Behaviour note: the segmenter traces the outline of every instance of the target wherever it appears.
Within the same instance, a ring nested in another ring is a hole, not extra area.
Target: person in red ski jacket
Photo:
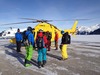
[[[42,65],[43,68],[44,66],[45,65],[47,60],[46,56],[47,50],[46,48],[47,40],[46,36],[43,34],[43,30],[40,29],[38,35],[37,33],[36,42],[37,46],[38,50],[37,49],[38,53],[38,60],[37,58],[38,62],[38,66],[40,69]],[[42,48],[41,46],[40,48],[38,43],[40,42],[38,42],[40,38],[42,38],[43,44]]]

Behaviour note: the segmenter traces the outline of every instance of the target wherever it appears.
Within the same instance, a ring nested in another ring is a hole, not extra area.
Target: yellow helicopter
[[[28,23],[35,23],[39,22],[40,23],[35,26],[33,31],[32,31],[34,34],[36,40],[37,33],[39,30],[40,29],[41,29],[45,32],[49,31],[50,32],[52,36],[51,41],[54,41],[55,33],[56,31],[58,34],[60,39],[62,35],[61,32],[62,31],[55,26],[47,22],[53,21],[51,20],[40,20],[27,18],[23,18],[21,19],[33,20],[35,21],[27,22],[22,22],[16,23],[4,24],[6,25],[15,24]],[[69,32],[67,33],[74,35],[76,32],[76,27],[78,23],[78,20],[76,20],[73,25],[71,29],[67,29],[63,31],[65,32]],[[10,42],[13,44],[17,43],[16,42],[16,40],[17,39],[14,38],[10,39]],[[59,21],[59,20],[58,19],[58,21]]]
[[[62,35],[61,32],[61,30],[60,30],[55,26],[49,23],[43,22],[44,23],[40,23],[33,28],[36,29],[32,31],[35,32],[35,39],[37,34],[37,33],[39,30],[40,29],[41,29],[45,32],[49,31],[52,35],[51,41],[54,41],[55,33],[56,31],[58,34],[60,39]],[[75,22],[72,28],[67,30],[68,29],[64,30],[64,32],[68,32],[70,34],[74,34],[76,31],[76,27],[78,23],[78,21],[75,21]]]

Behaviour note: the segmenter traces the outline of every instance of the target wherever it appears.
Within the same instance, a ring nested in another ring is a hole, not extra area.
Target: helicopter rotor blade
[[[47,22],[45,23],[50,22],[54,20],[52,20],[37,20],[37,22]]]
[[[1,24],[1,26],[6,25],[10,25],[19,24],[30,23],[38,23],[35,21],[27,21],[29,22],[24,22],[12,23],[5,24]]]
[[[49,22],[54,20],[49,20],[39,19],[41,20],[37,19],[27,18],[21,18],[19,19],[31,20],[35,20],[37,22]]]
[[[38,19],[26,18],[21,18],[19,19],[31,20],[36,20]]]
[[[37,19],[27,18],[20,18],[23,19],[30,20],[34,20],[38,22],[45,22],[58,21],[73,21],[77,20],[80,21],[89,20],[91,19],[79,19],[75,18],[77,19],[72,19],[60,20],[49,20],[39,19],[41,20]]]
[[[60,20],[48,20],[40,19],[42,20],[28,18],[22,18],[20,19],[32,20],[34,21],[22,22],[14,23],[2,24],[0,26],[7,25],[9,25],[19,24],[28,23],[34,23],[43,22],[41,23],[46,22],[47,23],[53,21],[75,21],[76,20],[80,21],[87,20],[91,20],[89,19],[72,19]]]
[[[68,19],[66,20],[52,20],[55,21],[73,21],[77,20],[80,21],[87,20],[91,20],[89,19]]]

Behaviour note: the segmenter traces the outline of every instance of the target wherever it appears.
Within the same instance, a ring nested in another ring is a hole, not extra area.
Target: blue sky
[[[91,19],[89,20],[79,21],[78,26],[91,26],[96,24],[100,24],[100,0],[0,0],[0,24],[13,23],[20,22],[24,22],[29,20],[24,20],[19,18],[28,18],[39,19],[43,19],[60,20],[77,19]],[[52,21],[54,22],[49,22],[52,24],[56,26],[61,29],[66,29],[71,28],[74,22],[75,21]],[[30,23],[28,24],[21,24],[5,26],[0,26],[0,31],[4,30],[10,27],[19,28],[17,27],[21,28],[25,28],[29,26],[32,26],[33,27],[39,23]]]

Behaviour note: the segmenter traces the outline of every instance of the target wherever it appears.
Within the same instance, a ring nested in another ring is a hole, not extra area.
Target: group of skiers
[[[45,32],[44,33],[42,29],[39,30],[37,34],[36,41],[34,41],[34,36],[32,32],[32,28],[30,27],[29,27],[26,29],[28,30],[23,33],[25,35],[22,36],[21,32],[20,34],[20,29],[18,29],[17,33],[15,35],[17,48],[17,52],[21,52],[20,47],[21,49],[21,42],[23,42],[25,46],[26,52],[25,60],[24,64],[25,62],[24,66],[26,67],[31,66],[31,62],[30,64],[33,55],[33,51],[36,47],[37,49],[38,54],[37,63],[39,68],[44,67],[45,63],[46,65],[47,59],[46,55],[47,51],[50,51],[51,41],[52,35],[49,31]],[[65,34],[63,30],[62,32],[61,30],[62,36],[60,47],[62,56],[62,60],[64,60],[68,58],[67,49],[66,51],[67,47],[67,44],[70,44],[70,35],[68,35],[67,31]],[[55,45],[56,49],[54,50],[58,50],[58,36],[59,36],[56,30],[55,35]]]

